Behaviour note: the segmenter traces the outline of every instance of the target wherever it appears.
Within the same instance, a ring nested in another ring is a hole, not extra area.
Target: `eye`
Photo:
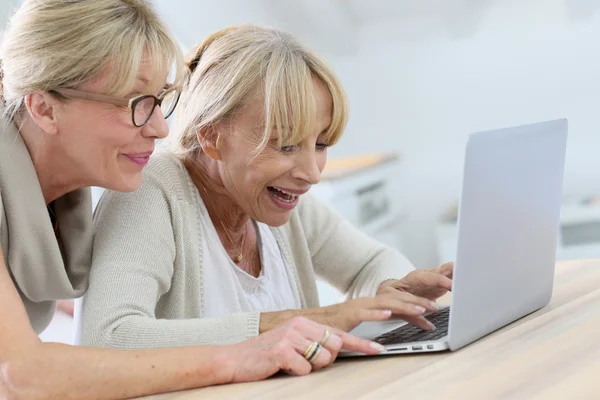
[[[316,146],[317,151],[322,151],[326,150],[329,146],[329,144],[325,143],[317,143]]]
[[[284,146],[280,148],[280,152],[285,153],[292,153],[297,150],[298,146],[297,145],[293,145],[291,146]]]
[[[156,97],[160,98],[166,94],[166,93],[174,86],[170,84],[166,84],[163,88],[160,89],[156,95]]]
[[[142,95],[141,91],[138,89],[134,89],[125,97],[128,98],[134,98],[139,96]]]

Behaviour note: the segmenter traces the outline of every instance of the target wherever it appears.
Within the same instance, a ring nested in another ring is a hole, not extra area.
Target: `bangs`
[[[130,32],[126,32],[120,37],[121,41],[120,45],[114,48],[119,49],[110,63],[110,76],[105,89],[107,95],[122,97],[131,92],[136,82],[141,65],[144,61],[151,66],[150,75],[150,85],[147,89],[153,94],[163,87],[165,83],[180,86],[183,81],[183,59],[179,50],[169,38],[159,32],[150,34],[142,29],[137,31],[132,28]]]
[[[277,137],[279,147],[296,145],[308,137],[316,127],[318,111],[315,79],[322,81],[329,91],[333,100],[331,122],[324,135],[324,139],[328,145],[333,145],[339,140],[345,126],[347,117],[347,103],[346,98],[337,80],[318,67],[313,69],[308,65],[306,60],[288,52],[279,56],[273,55],[266,70],[264,85],[264,134],[256,152],[260,153],[272,138]]]

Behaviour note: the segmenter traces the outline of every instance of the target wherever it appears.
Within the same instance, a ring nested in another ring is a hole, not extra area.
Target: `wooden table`
[[[432,354],[384,356],[338,361],[331,367],[305,377],[278,376],[262,382],[220,386],[149,397],[156,400],[223,399],[309,399],[313,400],[358,399],[552,399],[600,399],[600,260],[558,262],[552,301],[548,306],[458,351]]]

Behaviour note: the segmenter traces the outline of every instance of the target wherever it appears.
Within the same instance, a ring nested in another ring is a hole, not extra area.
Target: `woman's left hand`
[[[436,268],[425,270],[416,270],[411,272],[403,278],[398,280],[389,280],[382,283],[377,290],[377,295],[388,293],[396,290],[408,293],[434,301],[448,292],[452,290],[453,263],[447,263]]]

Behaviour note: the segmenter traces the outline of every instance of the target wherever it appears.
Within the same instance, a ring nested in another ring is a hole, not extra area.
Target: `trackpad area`
[[[384,321],[367,321],[361,323],[349,332],[350,333],[356,336],[371,340],[381,335],[386,332],[407,324],[407,322],[400,319],[395,318]]]

